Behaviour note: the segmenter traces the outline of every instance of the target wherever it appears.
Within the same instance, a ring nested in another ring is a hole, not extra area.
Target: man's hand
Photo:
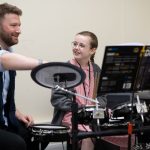
[[[25,123],[25,124],[27,127],[33,125],[34,122],[32,116],[28,115],[25,115],[21,113],[18,109],[16,109],[16,113],[15,114],[18,119],[19,120],[24,123]]]

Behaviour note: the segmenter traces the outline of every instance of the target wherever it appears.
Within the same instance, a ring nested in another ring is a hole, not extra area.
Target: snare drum
[[[30,134],[31,132],[32,140],[42,140],[46,141],[45,140],[54,142],[63,141],[67,141],[69,137],[69,131],[68,133],[69,128],[65,126],[60,126],[48,124],[35,124],[30,127],[29,128]]]

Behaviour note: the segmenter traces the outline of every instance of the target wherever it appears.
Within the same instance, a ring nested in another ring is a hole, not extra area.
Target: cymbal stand
[[[99,128],[100,124],[100,121],[98,117],[97,121],[97,125]],[[98,104],[96,102],[96,109],[98,112]],[[97,99],[96,100],[97,102]]]
[[[60,90],[65,92],[71,95],[78,96],[84,99],[88,100],[92,102],[100,104],[99,103],[99,102],[91,98],[87,97],[84,96],[77,93],[75,93],[69,90],[63,88],[58,85],[57,84],[54,88],[54,90]]]
[[[132,117],[133,113],[133,109],[134,97],[134,92],[132,92],[131,106],[131,111],[130,120],[128,124],[128,150],[131,150],[131,139],[133,127],[133,115]]]
[[[72,109],[71,107],[72,111],[72,120],[71,118],[72,126],[72,150],[78,150],[78,136],[77,138],[78,134],[78,104],[76,102],[76,97],[74,94],[73,96]]]
[[[72,120],[71,118],[72,124],[72,150],[77,150],[78,148],[78,105],[76,101],[76,96],[78,96],[93,102],[97,103],[99,102],[92,99],[81,95],[68,90],[63,88],[58,85],[57,85],[53,88],[56,90],[60,90],[67,93],[71,95],[73,95],[72,109],[71,107],[72,111]]]
[[[96,131],[100,131],[100,122],[101,114],[99,110],[99,106],[97,102],[96,105],[95,114],[93,111],[93,118],[95,118],[97,123],[97,126]],[[95,100],[98,102],[97,97]],[[98,138],[99,138],[99,137],[98,136]]]
[[[140,100],[139,95],[136,96],[137,100],[136,106],[137,112],[138,113],[139,113],[141,117],[142,123],[144,123],[144,113],[147,113],[148,112],[147,107],[145,102],[141,103]]]

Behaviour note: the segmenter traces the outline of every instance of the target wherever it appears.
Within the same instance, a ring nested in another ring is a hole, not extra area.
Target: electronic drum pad
[[[76,86],[80,84],[85,80],[85,76],[86,76],[83,70],[82,70],[78,67],[69,63],[55,62],[50,62],[38,66],[34,68],[31,72],[31,76],[34,81],[38,84],[47,88],[55,88],[56,85],[58,85],[63,88],[71,88]]]

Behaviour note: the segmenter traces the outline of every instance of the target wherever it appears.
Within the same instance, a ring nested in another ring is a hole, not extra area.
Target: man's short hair
[[[22,10],[18,8],[19,7],[6,3],[2,3],[4,4],[0,4],[0,19],[4,19],[2,18],[6,15],[4,14],[15,14],[21,16],[22,14]]]

